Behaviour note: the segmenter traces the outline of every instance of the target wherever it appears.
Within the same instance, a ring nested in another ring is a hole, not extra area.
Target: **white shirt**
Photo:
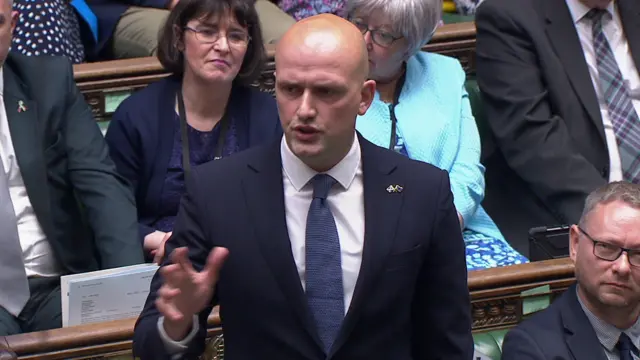
[[[604,97],[599,84],[599,78],[593,42],[592,29],[592,21],[585,16],[591,9],[578,0],[565,0],[568,6],[578,34],[593,85],[596,91],[601,115],[603,122],[610,163],[609,182],[623,180],[622,167],[616,137]],[[606,9],[612,17],[603,17],[603,31],[609,43],[632,100],[632,105],[640,116],[640,77],[633,61],[628,42],[625,36],[620,16],[613,0]]]
[[[17,226],[27,276],[56,276],[60,275],[57,263],[49,243],[36,217],[25,187],[15,153],[4,103],[4,93],[3,70],[0,68],[0,110],[0,157],[8,178],[10,195],[18,222]]]
[[[358,139],[354,133],[354,140],[351,148],[346,156],[342,160],[326,173],[336,179],[337,183],[329,192],[327,199],[328,204],[334,217],[340,241],[345,313],[349,308],[359,273],[364,243],[364,225],[365,227],[363,180],[361,158],[361,151]],[[313,198],[313,187],[310,181],[318,172],[310,168],[292,153],[283,137],[281,144],[281,151],[285,202],[286,222],[294,260],[303,289],[305,288],[305,268],[306,224],[308,212]],[[192,330],[186,338],[179,342],[172,341],[167,335],[164,329],[162,316],[158,322],[158,329],[168,351],[178,359],[180,352],[184,351],[198,330],[198,317],[194,316]]]

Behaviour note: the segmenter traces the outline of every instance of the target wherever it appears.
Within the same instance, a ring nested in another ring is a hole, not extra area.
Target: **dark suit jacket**
[[[487,0],[479,7],[476,15],[477,37],[477,70],[478,82],[484,98],[487,118],[499,149],[486,160],[486,191],[483,205],[505,235],[520,252],[527,255],[526,242],[528,229],[535,226],[569,224],[578,222],[587,195],[596,188],[606,183],[609,175],[609,160],[602,121],[597,99],[577,33],[565,1],[551,0]],[[618,0],[617,4],[636,67],[640,70],[640,3],[636,0]]]
[[[131,6],[144,7],[162,9],[167,9],[170,0],[85,0],[88,6],[96,16],[98,21],[98,36],[97,43],[92,39],[86,37],[83,42],[87,59],[91,61],[102,60],[111,56],[110,50],[108,47],[111,43],[113,33],[123,13]]]
[[[292,255],[287,229],[279,142],[269,146],[250,149],[233,157],[202,165],[194,175],[184,199],[173,236],[166,244],[168,253],[178,246],[188,246],[190,258],[196,269],[201,269],[214,245],[228,247],[230,254],[221,272],[215,299],[211,304],[219,303],[224,326],[225,359],[338,360],[370,359],[417,360],[429,359],[470,360],[473,349],[464,247],[447,174],[430,165],[412,160],[374,145],[360,137],[363,169],[365,209],[365,236],[362,265],[351,305],[330,356],[325,355],[310,314]],[[149,297],[135,328],[133,353],[143,359],[168,359],[157,329],[159,314],[154,304],[162,279],[157,275],[153,280]],[[199,314],[200,330],[190,345],[185,358],[194,358],[203,351],[208,308]],[[385,190],[391,183],[404,186],[403,193],[390,193]]]
[[[520,324],[507,333],[503,345],[502,360],[608,360],[603,350],[592,326],[578,301],[575,284],[573,285],[547,309]]]
[[[126,180],[118,175],[114,165],[108,155],[107,146],[87,104],[75,84],[71,65],[65,57],[31,57],[10,53],[4,65],[4,102],[15,152],[27,192],[37,218],[53,250],[65,273],[78,273],[113,267],[143,263],[142,248],[137,239],[136,213],[133,196]],[[19,101],[24,103],[26,111],[19,111]]]
[[[154,224],[158,219],[161,206],[161,196],[169,161],[172,154],[175,133],[180,129],[175,117],[175,101],[177,92],[181,84],[181,79],[174,77],[169,77],[148,86],[127,98],[118,108],[113,116],[106,134],[106,139],[110,149],[110,155],[117,167],[118,172],[132,183],[136,199],[139,223],[139,232],[141,244],[146,235],[155,231]],[[239,147],[241,151],[253,146],[268,143],[283,136],[275,100],[271,95],[249,87],[235,86],[232,91],[226,113],[235,123]]]

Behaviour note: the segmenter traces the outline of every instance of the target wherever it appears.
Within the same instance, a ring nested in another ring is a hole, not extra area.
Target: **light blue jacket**
[[[484,175],[484,167],[480,161],[481,149],[479,133],[471,109],[465,86],[466,75],[458,60],[438,54],[420,52],[408,60],[406,68],[406,78],[399,97],[399,103],[395,108],[398,138],[402,141],[410,158],[429,163],[449,172],[455,207],[464,219],[466,229],[500,240],[505,241],[503,236],[493,221],[480,205],[483,199],[485,186]],[[357,118],[356,129],[368,140],[382,147],[388,147],[391,133],[391,125],[389,105],[380,100],[378,92],[366,114]]]

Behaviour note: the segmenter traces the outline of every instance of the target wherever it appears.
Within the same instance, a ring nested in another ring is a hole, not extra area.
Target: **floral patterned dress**
[[[298,20],[315,15],[325,13],[330,13],[342,17],[346,17],[346,0],[279,0],[278,4],[281,9],[293,17]]]

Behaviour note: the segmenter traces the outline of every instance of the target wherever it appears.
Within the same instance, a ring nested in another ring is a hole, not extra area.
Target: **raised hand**
[[[182,247],[174,250],[171,254],[172,263],[159,269],[160,273],[164,280],[163,286],[159,289],[156,301],[156,307],[164,317],[164,327],[168,336],[176,341],[182,340],[188,333],[192,325],[193,316],[203,310],[210,302],[213,295],[215,286],[218,280],[219,272],[228,254],[227,248],[216,247],[210,252],[203,270],[199,272],[194,269],[188,258],[188,248]]]

